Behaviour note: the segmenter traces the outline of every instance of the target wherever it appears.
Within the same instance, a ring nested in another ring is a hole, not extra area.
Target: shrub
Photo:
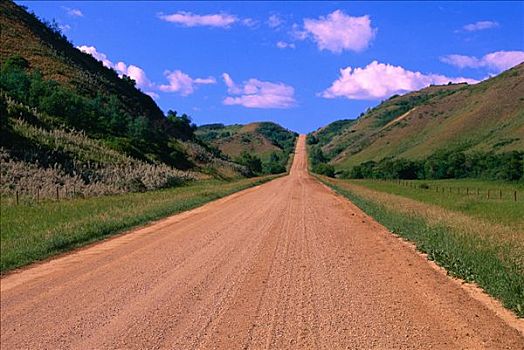
[[[240,156],[236,159],[237,163],[243,165],[248,169],[250,176],[254,176],[259,174],[262,173],[262,163],[261,159],[257,156],[256,155],[252,155],[246,151],[243,151]]]
[[[313,167],[313,172],[330,177],[335,177],[335,170],[333,166],[329,164],[324,163],[320,163]]]
[[[350,171],[344,173],[344,177],[355,178],[407,179],[436,179],[459,178],[482,178],[494,180],[502,180],[513,181],[524,179],[524,151],[515,151],[503,153],[479,152],[468,154],[461,151],[450,151],[440,150],[423,160],[417,161],[402,159],[385,158],[378,162],[372,161],[365,162],[353,167]]]

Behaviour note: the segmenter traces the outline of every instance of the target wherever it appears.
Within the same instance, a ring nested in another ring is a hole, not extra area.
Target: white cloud
[[[158,87],[160,91],[167,92],[179,92],[182,96],[186,96],[193,93],[195,88],[195,85],[200,84],[216,84],[216,79],[212,77],[204,78],[199,78],[193,79],[187,74],[179,70],[172,71],[166,70],[164,73],[169,83],[170,84],[163,84]]]
[[[254,28],[258,26],[259,22],[258,21],[251,18],[244,18],[246,19],[242,19],[241,23],[245,26],[250,28]]]
[[[469,32],[484,30],[498,27],[499,23],[495,21],[479,21],[474,23],[468,24],[463,26],[463,30]]]
[[[67,7],[62,6],[62,7],[66,12],[69,16],[74,17],[82,17],[84,16],[81,10]]]
[[[340,53],[346,50],[358,52],[365,50],[368,47],[376,32],[376,28],[373,28],[369,16],[354,17],[350,16],[337,9],[326,17],[322,16],[318,19],[304,19],[304,30],[308,36],[311,36],[320,50],[328,50],[335,53]],[[305,37],[304,33],[298,32],[299,36]]]
[[[228,96],[223,100],[223,104],[228,105],[241,105],[248,108],[279,108],[283,109],[293,107],[296,103],[294,96],[294,88],[281,82],[276,83],[261,81],[253,78],[244,82],[242,86],[238,86],[226,72],[222,76],[228,89],[228,93],[235,96]]]
[[[59,25],[60,30],[64,33],[68,32],[71,28],[71,26],[67,24],[63,24]]]
[[[367,100],[375,100],[384,98],[399,93],[403,93],[420,89],[433,84],[447,84],[448,82],[457,83],[463,82],[472,83],[476,83],[476,80],[460,77],[448,77],[436,74],[424,74],[407,70],[402,67],[385,64],[374,61],[363,68],[356,68],[348,67],[341,69],[339,78],[333,82],[331,86],[320,94],[323,98],[329,98],[344,97],[348,99]]]
[[[221,13],[214,14],[200,15],[194,14],[190,12],[179,11],[179,12],[169,15],[160,14],[159,17],[161,19],[168,22],[180,24],[187,27],[203,26],[220,27],[228,27],[238,21],[237,17],[229,14]]]
[[[283,19],[278,15],[277,14],[273,14],[268,18],[267,22],[266,22],[269,27],[275,29],[279,28],[283,23]]]
[[[144,93],[148,95],[154,99],[155,100],[161,99],[160,98],[160,96],[156,93],[152,91],[145,91]]]
[[[155,91],[170,92],[176,92],[183,96],[186,96],[194,92],[196,85],[201,85],[216,84],[216,79],[212,77],[194,79],[185,73],[179,70],[171,71],[167,70],[163,73],[168,81],[168,84],[159,85],[149,80],[144,70],[136,65],[128,65],[121,61],[114,64],[107,57],[104,53],[98,52],[94,46],[84,46],[76,47],[80,50],[91,55],[95,58],[103,63],[106,67],[114,69],[120,76],[126,75],[135,80],[137,87],[145,91],[145,93],[158,100],[159,96]]]
[[[455,54],[444,56],[439,59],[443,62],[460,68],[487,68],[496,72],[500,72],[510,68],[524,61],[524,51],[497,51],[485,55],[480,59],[474,56],[459,55]]]
[[[290,48],[295,48],[295,44],[294,43],[290,43],[283,41],[278,41],[276,44],[277,47],[281,49]]]
[[[290,33],[293,39],[300,40],[305,40],[308,36],[308,32],[303,30],[298,24],[294,23],[292,26]]]
[[[154,84],[148,79],[146,74],[144,70],[138,66],[132,65],[127,65],[123,62],[118,62],[113,68],[121,75],[126,75],[135,80],[137,87],[142,89],[147,88],[154,88]]]
[[[113,64],[107,57],[104,53],[98,52],[96,48],[93,46],[89,46],[83,45],[81,46],[76,46],[78,47],[76,48],[85,53],[87,53],[91,55],[96,59],[102,62],[104,66],[108,67],[109,68],[113,68]]]
[[[112,68],[119,73],[120,76],[126,75],[130,77],[136,81],[137,87],[142,88],[150,88],[154,86],[147,77],[145,71],[139,67],[134,65],[128,65],[123,62],[118,62],[115,64],[107,58],[105,54],[97,51],[97,49],[93,46],[88,46],[84,45],[76,47],[81,51],[87,53],[91,55],[96,59],[102,62],[103,65],[109,68]]]
[[[222,75],[224,82],[228,89],[228,93],[233,94],[240,94],[242,90],[236,86],[236,85],[228,73],[223,73]]]

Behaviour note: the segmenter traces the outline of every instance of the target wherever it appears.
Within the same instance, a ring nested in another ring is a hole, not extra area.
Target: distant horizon
[[[305,134],[340,119],[356,119],[363,112],[395,94],[403,94],[429,86],[463,82],[474,83],[484,80],[524,61],[523,2],[480,2],[458,3],[304,2],[279,3],[267,2],[237,3],[233,2],[45,2],[15,1],[47,21],[55,20],[62,31],[77,48],[92,55],[105,65],[133,78],[141,90],[152,97],[164,112],[170,109],[189,115],[196,125],[220,123],[226,125],[268,121],[277,123],[290,130]]]

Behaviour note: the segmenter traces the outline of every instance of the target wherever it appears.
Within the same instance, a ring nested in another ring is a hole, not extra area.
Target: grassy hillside
[[[44,79],[53,80],[65,85],[84,95],[96,97],[99,91],[106,95],[114,95],[119,102],[118,106],[131,115],[137,116],[142,115],[149,119],[159,121],[163,120],[163,114],[151,97],[143,93],[127,81],[121,79],[115,71],[106,67],[102,63],[91,56],[76,49],[60,32],[56,25],[42,22],[36,16],[10,1],[1,1],[0,6],[0,24],[2,28],[0,51],[0,61],[5,62],[10,56],[19,55],[29,62],[31,71],[39,70]]]
[[[243,125],[237,124],[233,125],[213,124],[203,125],[198,128],[195,133],[200,140],[209,143],[231,159],[244,163],[246,157],[256,157],[261,160],[263,171],[267,173],[278,173],[284,171],[290,154],[293,150],[297,134],[282,127],[276,123],[268,122],[260,122]]]
[[[495,77],[474,85],[456,84],[441,86],[433,86],[401,96],[394,96],[363,114],[353,122],[341,121],[312,133],[309,138],[310,144],[316,144],[337,170],[348,170],[364,162],[371,161],[379,162],[384,159],[397,159],[422,160],[441,152],[461,152],[465,154],[500,154],[508,152],[524,150],[524,64],[521,64]],[[340,127],[336,127],[338,123],[342,123]]]
[[[83,196],[149,190],[177,185],[184,181],[212,176],[223,178],[237,177],[247,173],[245,168],[213,153],[213,149],[194,137],[195,126],[187,115],[169,111],[166,116],[149,96],[136,88],[134,81],[107,68],[91,56],[79,51],[51,24],[45,23],[12,2],[7,1],[0,3],[0,24],[2,28],[0,51],[0,102],[1,126],[0,150],[3,163],[1,187],[4,194],[20,193],[34,196],[35,191],[44,198],[55,193],[55,186],[73,188]]]

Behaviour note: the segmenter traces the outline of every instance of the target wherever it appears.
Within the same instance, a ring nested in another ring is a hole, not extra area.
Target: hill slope
[[[222,177],[234,177],[246,173],[246,169],[223,158],[217,157],[207,145],[194,137],[195,126],[187,115],[169,111],[166,117],[152,98],[138,89],[132,79],[119,75],[88,54],[79,51],[58,30],[55,25],[43,22],[20,6],[5,0],[0,5],[0,24],[3,32],[0,38],[0,104],[2,108],[2,136],[0,144],[2,157],[20,163],[20,167],[39,168],[44,172],[53,167],[58,167],[62,170],[57,176],[77,174],[82,172],[84,162],[104,168],[118,167],[124,164],[141,164],[175,172],[176,169]],[[68,135],[66,144],[76,143],[74,147],[65,147],[59,135]],[[98,152],[115,155],[100,160]],[[155,187],[168,185],[167,180]],[[88,181],[89,175],[85,175],[84,182]]]
[[[385,158],[403,158],[417,160],[426,158],[438,151],[447,150],[470,152],[492,152],[496,153],[524,150],[524,64],[520,64],[504,73],[475,85],[457,84],[442,86],[433,86],[401,96],[394,96],[362,115],[353,122],[345,122],[341,128],[335,123],[311,134],[310,141],[319,145],[332,164],[339,170],[349,169],[366,161],[379,161]]]
[[[75,48],[60,32],[55,25],[43,22],[33,14],[28,12],[22,7],[17,5],[10,1],[1,1],[0,6],[0,24],[2,28],[0,55],[1,62],[14,55],[18,55],[29,61],[31,70],[38,70],[42,75],[44,79],[54,80],[71,88],[84,95],[95,97],[99,91],[117,97],[120,107],[132,115],[142,115],[153,120],[163,120],[163,114],[151,97],[138,90],[119,77],[115,71],[106,67],[99,61]]]
[[[298,134],[284,128],[276,123],[270,122],[257,122],[244,125],[237,124],[233,125],[213,124],[203,125],[198,128],[195,133],[199,139],[210,144],[218,149],[225,154],[231,159],[236,159],[242,162],[242,154],[248,153],[253,156],[260,158],[263,164],[278,163],[285,168],[288,161],[289,155],[294,149],[294,145]],[[280,172],[273,169],[275,171],[265,171],[271,173]],[[278,168],[282,171],[282,166]]]

